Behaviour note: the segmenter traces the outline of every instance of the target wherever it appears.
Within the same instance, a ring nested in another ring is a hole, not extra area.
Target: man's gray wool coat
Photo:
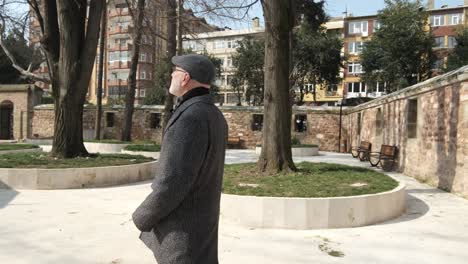
[[[152,191],[132,215],[136,227],[142,231],[140,238],[153,252],[159,264],[211,264],[218,263],[218,227],[225,152],[227,140],[227,124],[223,115],[213,103],[211,94],[190,98],[177,108],[170,119],[164,134],[158,168],[152,186]]]

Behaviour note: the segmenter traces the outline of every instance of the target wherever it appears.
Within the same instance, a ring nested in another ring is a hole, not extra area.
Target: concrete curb
[[[120,185],[152,179],[156,168],[156,161],[129,165],[101,167],[81,168],[49,169],[27,169],[5,168],[0,168],[0,181],[14,189],[69,189],[78,188],[101,187]]]
[[[155,152],[137,151],[133,151],[123,150],[120,152],[124,154],[137,155],[141,155],[146,157],[150,157],[155,159],[159,159],[160,153],[161,152]]]
[[[291,148],[292,156],[298,157],[317,156],[319,155],[319,147],[309,147],[297,148],[293,147]],[[260,155],[261,151],[261,147],[255,147],[255,153],[258,155]]]
[[[226,194],[222,194],[221,205],[221,214],[225,217],[242,226],[254,228],[312,229],[339,228],[356,227],[370,225],[392,219],[397,217],[404,213],[406,207],[405,192],[406,187],[404,183],[400,182],[398,187],[390,191],[374,194],[344,197],[318,198],[261,197]]]

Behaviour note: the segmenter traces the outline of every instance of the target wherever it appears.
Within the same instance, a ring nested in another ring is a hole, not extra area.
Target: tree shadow
[[[404,213],[400,216],[394,219],[379,223],[375,225],[381,225],[394,224],[414,220],[423,216],[426,215],[430,208],[428,204],[422,200],[410,194],[413,191],[418,192],[419,190],[409,190],[406,194],[406,209]],[[433,189],[429,189],[428,191],[438,192],[439,190]]]
[[[0,179],[0,209],[1,209],[7,206],[19,193],[20,192],[18,192],[2,181]]]

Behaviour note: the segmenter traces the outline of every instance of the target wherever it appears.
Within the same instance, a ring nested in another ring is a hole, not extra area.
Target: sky
[[[332,17],[343,16],[343,12],[347,9],[348,13],[357,16],[372,15],[377,13],[380,9],[384,8],[384,0],[326,0],[325,5],[326,12]],[[258,4],[249,13],[250,18],[246,20],[242,23],[236,22],[225,22],[227,26],[228,26],[234,29],[245,28],[250,28],[250,19],[251,18],[256,16],[260,18],[263,26],[263,15],[262,10],[260,5]],[[454,7],[464,4],[464,0],[435,0],[435,7],[439,8],[443,5],[447,5],[450,7]],[[218,22],[212,22],[219,26],[223,27],[226,25],[223,25]],[[426,4],[427,0],[423,0],[423,3]]]

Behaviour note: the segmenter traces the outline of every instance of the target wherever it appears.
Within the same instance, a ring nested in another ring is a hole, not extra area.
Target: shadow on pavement
[[[375,225],[382,225],[399,223],[414,220],[423,216],[428,212],[430,208],[429,207],[427,203],[420,199],[410,194],[409,195],[410,191],[407,191],[406,198],[406,210],[400,217],[384,222]]]
[[[20,192],[18,192],[10,187],[10,186],[6,184],[2,181],[0,181],[0,209],[1,209],[7,206],[19,193]]]

